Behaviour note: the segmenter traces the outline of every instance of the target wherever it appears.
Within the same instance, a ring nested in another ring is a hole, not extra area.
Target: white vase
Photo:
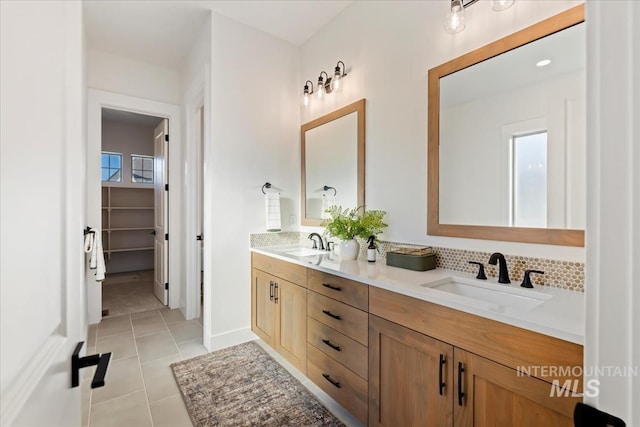
[[[360,244],[354,239],[344,241],[340,242],[339,246],[340,252],[340,256],[342,260],[354,260],[358,257],[360,249]]]

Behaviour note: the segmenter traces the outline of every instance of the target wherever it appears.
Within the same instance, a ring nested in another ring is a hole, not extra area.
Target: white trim
[[[169,119],[170,132],[168,174],[170,183],[172,183],[170,196],[168,226],[171,238],[169,248],[169,284],[169,307],[179,309],[180,292],[183,281],[181,254],[182,231],[180,227],[181,221],[181,145],[182,131],[180,106],[116,93],[89,88],[88,92],[87,141],[87,219],[89,227],[101,224],[99,157],[95,157],[101,152],[101,111],[103,107],[156,116]],[[94,280],[92,273],[88,273],[86,277],[89,324],[98,323],[101,319],[101,285]]]
[[[214,143],[212,139],[211,128],[212,109],[211,94],[211,71],[209,65],[205,65],[204,76],[205,85],[204,98],[204,110],[205,114],[204,125],[204,152],[202,153],[204,161],[203,184],[202,218],[204,239],[203,246],[203,269],[204,273],[203,284],[203,297],[204,303],[202,316],[204,344],[207,349],[209,349],[212,341],[206,337],[211,336],[212,324],[212,318],[211,307],[212,295],[213,241],[216,236],[213,235],[212,229],[213,219],[212,215],[213,209],[213,199],[212,195],[213,183],[213,177],[211,169],[213,164],[213,152],[210,145]]]
[[[13,382],[7,389],[3,391],[0,403],[0,426],[9,426],[16,418],[40,382],[51,367],[51,361],[63,359],[58,354],[65,346],[67,338],[60,335],[53,335],[48,338],[28,364],[21,370]]]
[[[245,327],[211,336],[205,341],[204,345],[209,352],[229,347],[258,339],[258,337],[251,331],[249,327]]]

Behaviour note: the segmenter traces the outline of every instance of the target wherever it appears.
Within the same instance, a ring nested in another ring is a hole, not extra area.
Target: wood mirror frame
[[[356,185],[357,191],[357,206],[342,206],[346,208],[365,206],[365,115],[366,117],[365,99],[362,99],[328,114],[311,121],[301,126],[301,224],[307,226],[321,226],[323,219],[311,218],[307,218],[306,205],[306,163],[305,154],[306,132],[310,130],[355,112],[357,113],[357,160],[356,171],[357,181]]]
[[[431,69],[428,73],[428,184],[427,235],[519,242],[571,246],[584,246],[584,230],[488,226],[441,224],[439,216],[439,162],[440,78],[506,52],[580,23],[584,21],[584,4],[582,4],[466,54]]]

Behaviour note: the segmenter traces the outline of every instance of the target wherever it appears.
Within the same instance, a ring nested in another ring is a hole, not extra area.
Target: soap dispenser
[[[367,261],[370,263],[374,263],[376,260],[376,253],[377,249],[375,243],[375,236],[371,236],[367,239],[369,244],[367,250]]]

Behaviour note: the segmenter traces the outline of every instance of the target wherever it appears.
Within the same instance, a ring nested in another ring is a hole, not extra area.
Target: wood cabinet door
[[[284,357],[298,369],[304,373],[306,372],[306,347],[307,311],[306,312],[307,300],[307,289],[287,281],[276,278],[276,286],[274,299],[279,315],[276,350],[280,352]]]
[[[553,397],[550,396],[552,385],[544,381],[526,376],[519,376],[517,371],[505,366],[468,352],[456,348],[454,352],[454,427],[483,427],[487,426],[498,427],[573,427],[573,411],[577,402],[582,400],[578,397],[559,397],[556,389]]]
[[[275,283],[277,279],[257,269],[252,269],[252,331],[273,348],[276,342],[276,336],[277,308],[274,302]]]
[[[452,375],[453,347],[445,343],[370,314],[369,319],[369,426],[405,427],[420,426],[451,426],[453,422],[453,379]]]

